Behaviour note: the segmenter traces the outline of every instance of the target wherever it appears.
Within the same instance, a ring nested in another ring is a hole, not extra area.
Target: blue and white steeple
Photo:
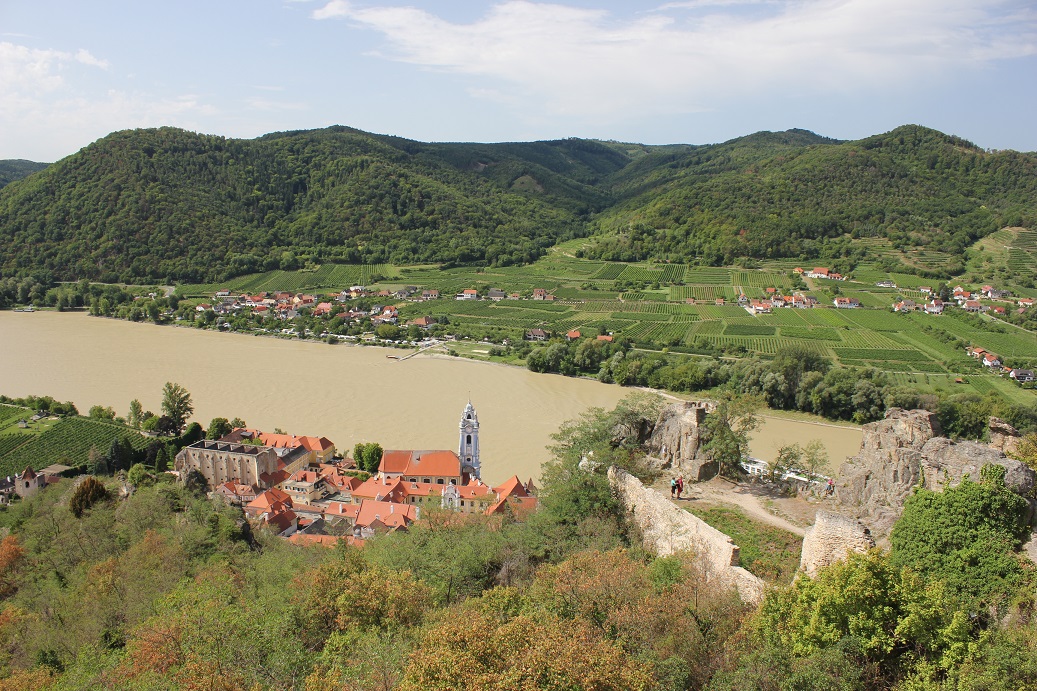
[[[462,473],[481,480],[481,468],[479,450],[479,423],[477,414],[470,400],[469,400],[462,414],[459,426],[459,446],[458,455],[460,459]]]

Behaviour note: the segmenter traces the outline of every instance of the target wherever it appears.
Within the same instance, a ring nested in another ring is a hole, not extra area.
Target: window
[[[470,434],[466,436],[466,443],[467,445],[471,445],[472,441],[472,437]]]
[[[438,478],[436,482],[436,484],[443,485],[444,483],[444,482],[443,478]]]

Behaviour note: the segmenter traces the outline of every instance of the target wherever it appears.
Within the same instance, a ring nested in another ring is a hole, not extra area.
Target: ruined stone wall
[[[819,510],[816,514],[814,524],[805,530],[801,556],[800,571],[813,578],[820,569],[838,561],[845,559],[848,554],[855,552],[865,552],[875,546],[875,542],[868,528],[856,519],[840,514]]]
[[[707,580],[715,579],[735,587],[743,601],[755,603],[763,598],[764,581],[739,566],[739,549],[730,537],[674,504],[660,492],[644,486],[638,479],[621,469],[610,467],[608,474],[610,482],[641,534],[644,547],[662,557],[681,552],[692,552],[701,558]]]

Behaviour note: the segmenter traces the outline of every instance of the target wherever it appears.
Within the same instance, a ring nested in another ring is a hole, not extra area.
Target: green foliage
[[[110,450],[113,441],[125,438],[137,453],[147,445],[147,439],[131,428],[115,423],[80,417],[68,417],[60,420],[41,433],[33,435],[24,435],[23,442],[5,451],[4,447],[0,444],[0,474],[11,474],[22,471],[26,466],[41,468],[59,461],[73,466],[88,464],[91,447],[101,453]]]
[[[941,493],[919,487],[905,504],[903,513],[890,534],[890,560],[892,564],[913,569],[928,578],[944,581],[949,591],[974,612],[989,606],[1006,605],[1014,596],[1023,581],[1024,571],[1015,553],[1029,534],[1026,523],[1027,501],[1004,486],[1004,467],[992,464],[982,467],[982,480],[977,483],[966,477],[957,487],[945,488]]]
[[[366,443],[358,442],[353,449],[355,463],[357,468],[372,475],[378,472],[383,452],[383,450],[380,444],[373,442]]]
[[[19,180],[46,168],[49,164],[45,163],[41,163],[18,159],[8,159],[6,160],[0,160],[0,188],[1,188],[12,182]]]
[[[228,420],[222,417],[217,417],[212,419],[206,433],[205,438],[211,440],[218,439],[231,432],[233,428]]]
[[[704,427],[708,435],[704,448],[718,465],[720,474],[730,478],[739,478],[744,472],[740,465],[741,461],[748,456],[748,446],[751,432],[758,426],[757,412],[762,402],[758,398],[751,396],[735,396],[730,394],[717,399],[715,411],[706,416]]]
[[[802,538],[786,531],[754,520],[738,509],[720,506],[700,509],[693,506],[689,510],[704,521],[732,538],[740,549],[740,565],[752,573],[770,582],[788,583],[799,568]]]
[[[758,635],[769,644],[800,658],[810,657],[847,644],[868,663],[877,665],[888,680],[908,674],[914,665],[925,661],[946,672],[965,660],[971,635],[969,616],[957,606],[953,597],[939,581],[926,581],[914,572],[894,566],[884,554],[874,551],[868,554],[850,554],[846,560],[823,569],[816,578],[800,578],[792,585],[768,595],[755,623]]]
[[[92,476],[88,476],[77,486],[69,501],[69,509],[76,518],[81,518],[83,514],[99,502],[107,500],[110,495],[104,484]]]
[[[183,386],[172,382],[168,382],[163,386],[162,399],[162,409],[166,416],[170,418],[177,434],[184,429],[187,420],[194,411],[190,395]]]

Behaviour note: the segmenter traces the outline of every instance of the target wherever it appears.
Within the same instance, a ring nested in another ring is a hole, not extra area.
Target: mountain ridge
[[[592,236],[584,256],[613,260],[651,259],[716,264],[748,258],[845,256],[851,238],[877,236],[962,257],[967,246],[1004,225],[1032,226],[1037,198],[1037,154],[985,151],[964,139],[912,124],[859,140],[841,141],[800,129],[753,133],[717,144],[657,146],[574,138],[536,142],[476,143],[428,143],[341,126],[271,133],[247,141],[166,128],[118,131],[0,190],[0,276],[40,275],[63,280],[202,282],[272,268],[296,268],[319,263],[423,263],[506,265],[534,261],[552,245],[574,237]]]

